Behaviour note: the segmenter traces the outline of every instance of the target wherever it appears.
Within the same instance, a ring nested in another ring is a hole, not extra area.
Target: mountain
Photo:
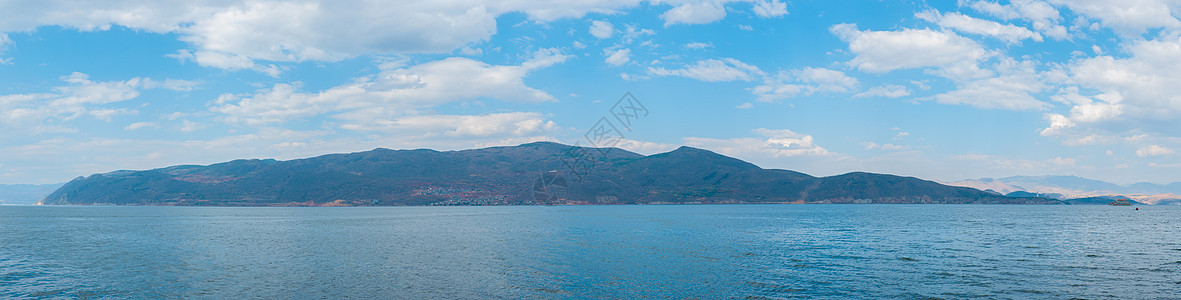
[[[1011,196],[1027,197],[1033,195],[1044,197],[1067,200],[1075,200],[1065,202],[1079,204],[1095,204],[1110,198],[1125,198],[1148,204],[1162,204],[1181,203],[1181,181],[1165,185],[1141,182],[1125,186],[1102,181],[1073,176],[1014,176],[996,179],[986,178],[945,183],[949,185],[991,190]]]
[[[1097,196],[1095,197],[1087,197],[1064,200],[1067,204],[1078,205],[1106,205],[1110,203],[1119,199],[1128,199],[1128,197],[1118,196]],[[1138,202],[1140,201],[1129,200],[1129,203],[1133,205],[1143,205],[1148,203]]]
[[[364,152],[328,155],[287,161],[265,160],[238,160],[205,166],[183,165],[143,171],[120,171],[77,178],[45,198],[42,204],[280,206],[456,205],[577,204],[766,203],[1009,203],[1058,204],[1056,200],[1041,198],[1009,198],[969,188],[948,186],[911,177],[857,172],[828,177],[816,177],[793,171],[761,168],[751,163],[698,148],[684,147],[665,153],[646,156],[615,148],[585,148],[546,142],[538,142],[516,146],[454,151],[376,149]]]
[[[7,185],[0,185],[0,205],[31,205],[36,203],[44,197],[52,193],[65,184],[59,183],[57,184],[29,185],[30,184]]]

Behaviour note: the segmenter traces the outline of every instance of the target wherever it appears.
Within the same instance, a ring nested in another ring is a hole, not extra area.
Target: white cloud
[[[713,47],[712,43],[692,42],[690,43],[685,44],[685,48],[692,49],[700,50],[703,49]]]
[[[649,155],[666,152],[676,149],[678,145],[660,143],[654,142],[640,141],[628,139],[621,139],[614,147],[634,152],[645,155]]]
[[[1005,20],[1021,19],[1030,22],[1035,30],[1046,36],[1059,40],[1063,40],[1069,38],[1069,34],[1064,26],[1058,24],[1062,18],[1057,9],[1045,2],[1034,0],[1014,0],[1010,4],[1004,5],[989,1],[975,1],[967,4],[977,10]]]
[[[1150,146],[1140,148],[1136,152],[1137,156],[1143,157],[1154,156],[1160,156],[1174,154],[1175,152],[1174,150],[1158,145],[1148,145]]]
[[[283,69],[268,62],[335,61],[368,54],[429,53],[447,53],[474,43],[488,40],[497,31],[496,16],[512,12],[524,12],[531,20],[546,22],[564,18],[580,18],[588,13],[615,13],[621,9],[639,6],[642,0],[598,0],[571,2],[501,1],[464,0],[454,1],[401,1],[397,3],[362,1],[250,1],[246,0],[159,2],[155,1],[87,2],[45,0],[33,5],[10,3],[0,4],[0,11],[7,12],[0,22],[0,33],[31,31],[43,26],[60,26],[84,31],[107,30],[116,25],[156,33],[176,34],[192,47],[177,53],[175,57],[193,61],[203,66],[235,70],[244,69],[275,75]]]
[[[1093,134],[1080,137],[1067,139],[1063,141],[1063,145],[1074,146],[1090,145],[1103,144],[1112,144],[1116,142],[1116,138],[1107,136],[1104,136]]]
[[[1041,135],[1046,136],[1055,135],[1060,133],[1065,129],[1075,127],[1076,125],[1071,119],[1063,115],[1059,114],[1052,113],[1048,113],[1044,115],[1045,119],[1049,121],[1050,125],[1048,128],[1043,129],[1040,133]]]
[[[801,95],[810,95],[814,93],[850,93],[859,86],[859,81],[855,78],[847,76],[844,72],[823,68],[816,68],[808,67],[806,68],[780,72],[764,79],[764,83],[752,89],[752,93],[756,95],[759,101],[771,102]]]
[[[1175,1],[1161,0],[1116,1],[1094,0],[1075,0],[1069,1],[1053,0],[1054,3],[1068,7],[1075,12],[1101,21],[1103,25],[1113,29],[1118,33],[1126,35],[1138,35],[1152,29],[1162,28],[1167,29],[1176,29],[1181,27],[1181,22],[1174,16],[1178,13],[1177,9],[1181,4]]]
[[[327,114],[346,121],[356,128],[365,128],[376,123],[387,122],[391,116],[401,116],[414,113],[419,109],[451,102],[473,100],[483,97],[520,102],[544,102],[555,101],[554,97],[542,91],[526,86],[522,80],[529,72],[563,62],[569,57],[553,49],[542,49],[531,59],[524,62],[519,66],[501,66],[491,65],[465,58],[454,57],[403,68],[384,70],[375,76],[358,78],[355,82],[335,87],[316,93],[306,93],[298,91],[300,84],[277,84],[270,88],[251,95],[223,95],[212,104],[210,111],[222,114],[228,121],[255,124],[275,123]]]
[[[111,106],[117,103],[138,98],[142,89],[163,88],[178,90],[189,90],[196,85],[192,81],[172,80],[157,81],[146,78],[134,78],[122,81],[93,81],[87,74],[76,72],[60,78],[66,84],[51,88],[51,92],[19,94],[0,95],[0,127],[9,133],[26,132],[15,128],[26,128],[30,133],[45,132],[67,132],[75,130],[68,127],[63,123],[87,116],[98,120],[111,121],[114,116],[136,114],[135,110]]]
[[[899,31],[861,31],[853,24],[839,24],[830,27],[830,31],[849,44],[849,50],[856,56],[847,64],[863,71],[875,73],[882,73],[902,69],[925,68],[938,68],[947,76],[967,74],[955,77],[976,76],[980,73],[978,63],[994,55],[973,40],[961,37],[952,32],[936,31],[925,29],[906,29]],[[914,55],[919,52],[923,55]]]
[[[746,157],[782,157],[805,156],[826,156],[832,154],[824,148],[816,145],[811,135],[796,133],[790,130],[775,130],[760,128],[752,131],[764,138],[744,138],[718,139],[694,137],[687,137],[682,140],[688,145],[711,150],[727,155],[741,158]]]
[[[478,48],[464,47],[459,50],[460,54],[468,56],[477,56],[482,54],[483,53],[483,49]]]
[[[654,35],[656,31],[649,29],[639,28],[633,25],[626,25],[623,31],[623,35],[621,39],[621,44],[629,44],[638,39],[644,36],[650,35]]]
[[[623,49],[613,50],[605,49],[604,52],[607,57],[605,60],[605,62],[613,66],[620,66],[625,64],[630,61],[630,49]]]
[[[1007,81],[1001,78],[989,78],[969,82],[955,90],[934,96],[935,101],[942,104],[959,105],[967,105],[987,109],[1026,110],[1043,110],[1048,109],[1050,105],[1033,97],[1030,93],[1038,91],[1037,87],[1023,82]]]
[[[997,77],[969,80],[957,84],[957,89],[928,98],[942,104],[959,105],[967,105],[987,109],[1024,110],[1044,110],[1049,109],[1051,105],[1033,96],[1047,87],[1042,81],[1043,75],[1035,70],[1035,63],[1031,61],[1018,62],[1006,57],[996,66]]]
[[[943,14],[935,10],[928,10],[916,14],[917,17],[937,24],[943,27],[953,29],[960,32],[965,33],[987,36],[1001,40],[1011,44],[1018,44],[1021,40],[1030,39],[1041,42],[1043,39],[1041,35],[1023,27],[974,18],[969,16],[958,13],[951,13]]]
[[[354,125],[345,126],[346,129],[412,132],[427,136],[438,135],[466,138],[473,137],[530,136],[552,132],[558,130],[558,126],[552,121],[545,120],[544,116],[538,113],[526,112],[513,112],[479,115],[432,115],[406,116],[384,120],[371,125]]]
[[[879,97],[896,98],[910,95],[910,91],[904,86],[890,84],[886,84],[881,86],[872,87],[861,93],[854,95],[854,97]]]
[[[614,27],[611,23],[603,21],[594,20],[591,25],[589,29],[589,33],[593,36],[599,39],[606,39],[611,37],[614,33]]]
[[[148,89],[161,88],[176,91],[180,91],[184,92],[196,90],[201,84],[202,82],[196,81],[173,79],[168,79],[160,81],[144,78],[142,81],[143,88]]]
[[[668,4],[674,7],[666,11],[660,16],[666,27],[679,24],[707,24],[716,22],[725,18],[727,14],[726,4],[737,2],[752,2],[751,13],[761,18],[771,18],[780,17],[788,14],[786,3],[779,0],[651,0],[650,4]]]
[[[191,121],[186,119],[187,120],[182,120],[182,125],[177,129],[182,132],[192,132],[200,130],[208,127],[209,125],[204,123]]]
[[[1087,104],[1078,105],[1072,108],[1071,111],[1072,120],[1079,122],[1085,122],[1087,123],[1100,121],[1117,117],[1121,114],[1121,106],[1117,104],[1097,103]]]
[[[6,52],[8,48],[13,42],[6,33],[0,32],[0,55],[2,55]],[[0,65],[5,65],[11,63],[12,58],[8,58],[0,57]]]
[[[687,65],[679,69],[666,69],[662,67],[651,67],[647,69],[649,73],[656,76],[681,76],[709,82],[736,81],[749,81],[764,74],[756,67],[731,58],[724,58],[722,59],[709,59],[699,61],[692,65]]]
[[[158,128],[159,125],[153,122],[137,122],[129,125],[125,127],[125,130],[127,130],[131,131],[140,129],[145,128]]]
[[[483,6],[468,7],[427,2],[417,2],[392,5],[373,2],[359,5],[336,5],[311,2],[249,2],[221,8],[213,14],[194,20],[192,24],[179,30],[183,35],[180,39],[195,46],[197,50],[192,52],[196,62],[204,66],[231,69],[256,69],[255,61],[295,62],[308,61],[335,61],[368,53],[395,53],[448,52],[472,42],[485,41],[495,32],[495,15]]]
[[[788,14],[786,4],[778,0],[773,0],[769,1],[765,0],[756,0],[754,4],[753,12],[758,16],[764,18],[770,18],[783,16]]]
[[[1055,157],[1055,158],[1047,160],[1048,163],[1059,167],[1072,167],[1076,165],[1077,161],[1073,158],[1069,158]]]
[[[661,18],[665,21],[664,25],[667,26],[679,24],[706,24],[715,22],[723,19],[726,15],[726,11],[723,3],[708,1],[693,3],[686,3],[680,4],[662,14]]]
[[[747,102],[740,105],[736,106],[736,108],[741,109],[749,109],[754,107],[753,103]]]
[[[1173,124],[1181,119],[1181,35],[1167,34],[1152,40],[1128,42],[1124,48],[1130,55],[1125,58],[1102,56],[1076,60],[1066,66],[1070,84],[1051,99],[1070,106],[1070,114],[1059,114],[1078,127],[1074,129],[1080,132],[1099,130],[1112,134],[1134,128],[1175,136],[1181,136]],[[1062,133],[1064,121],[1059,119],[1056,126],[1053,122],[1042,134]]]
[[[886,143],[888,144],[879,144],[872,142],[866,142],[862,144],[866,150],[873,150],[878,149],[888,151],[892,151],[903,150],[907,147],[900,145],[892,144]]]

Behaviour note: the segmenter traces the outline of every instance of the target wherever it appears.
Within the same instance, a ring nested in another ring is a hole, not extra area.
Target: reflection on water
[[[67,207],[0,207],[0,298],[93,297],[168,298],[191,297],[339,298],[344,296],[390,298],[629,298],[654,296],[717,298],[964,297],[1009,298],[1173,298],[1181,292],[1181,233],[1178,207],[1146,207],[1139,209],[1100,206],[888,205],[710,205],[704,206],[422,207],[346,208]]]

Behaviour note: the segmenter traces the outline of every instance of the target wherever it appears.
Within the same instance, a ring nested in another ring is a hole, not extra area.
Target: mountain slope
[[[44,199],[43,204],[293,206],[432,205],[593,204],[723,203],[1058,203],[1052,200],[1037,198],[1009,198],[968,188],[952,187],[915,178],[866,173],[856,173],[820,178],[793,171],[763,169],[747,162],[702,149],[683,147],[670,152],[646,156],[614,148],[584,148],[544,142],[516,146],[454,151],[376,149],[371,151],[330,155],[287,161],[265,160],[238,160],[206,166],[178,166],[142,171],[122,171],[77,178]]]

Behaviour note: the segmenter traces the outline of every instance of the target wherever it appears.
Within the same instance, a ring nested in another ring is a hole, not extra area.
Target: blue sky
[[[582,135],[629,91],[651,111],[632,126],[618,146],[647,155],[686,145],[708,149],[771,168],[791,169],[821,176],[857,171],[889,173],[943,181],[1019,175],[1076,175],[1119,183],[1181,181],[1181,95],[1181,2],[1175,1],[783,1],[692,1],[591,0],[568,3],[533,1],[364,2],[360,1],[190,1],[7,1],[0,6],[0,183],[54,183],[89,174],[124,169],[147,169],[179,164],[208,164],[240,158],[290,159],[377,148],[450,150],[545,141],[589,145]]]

